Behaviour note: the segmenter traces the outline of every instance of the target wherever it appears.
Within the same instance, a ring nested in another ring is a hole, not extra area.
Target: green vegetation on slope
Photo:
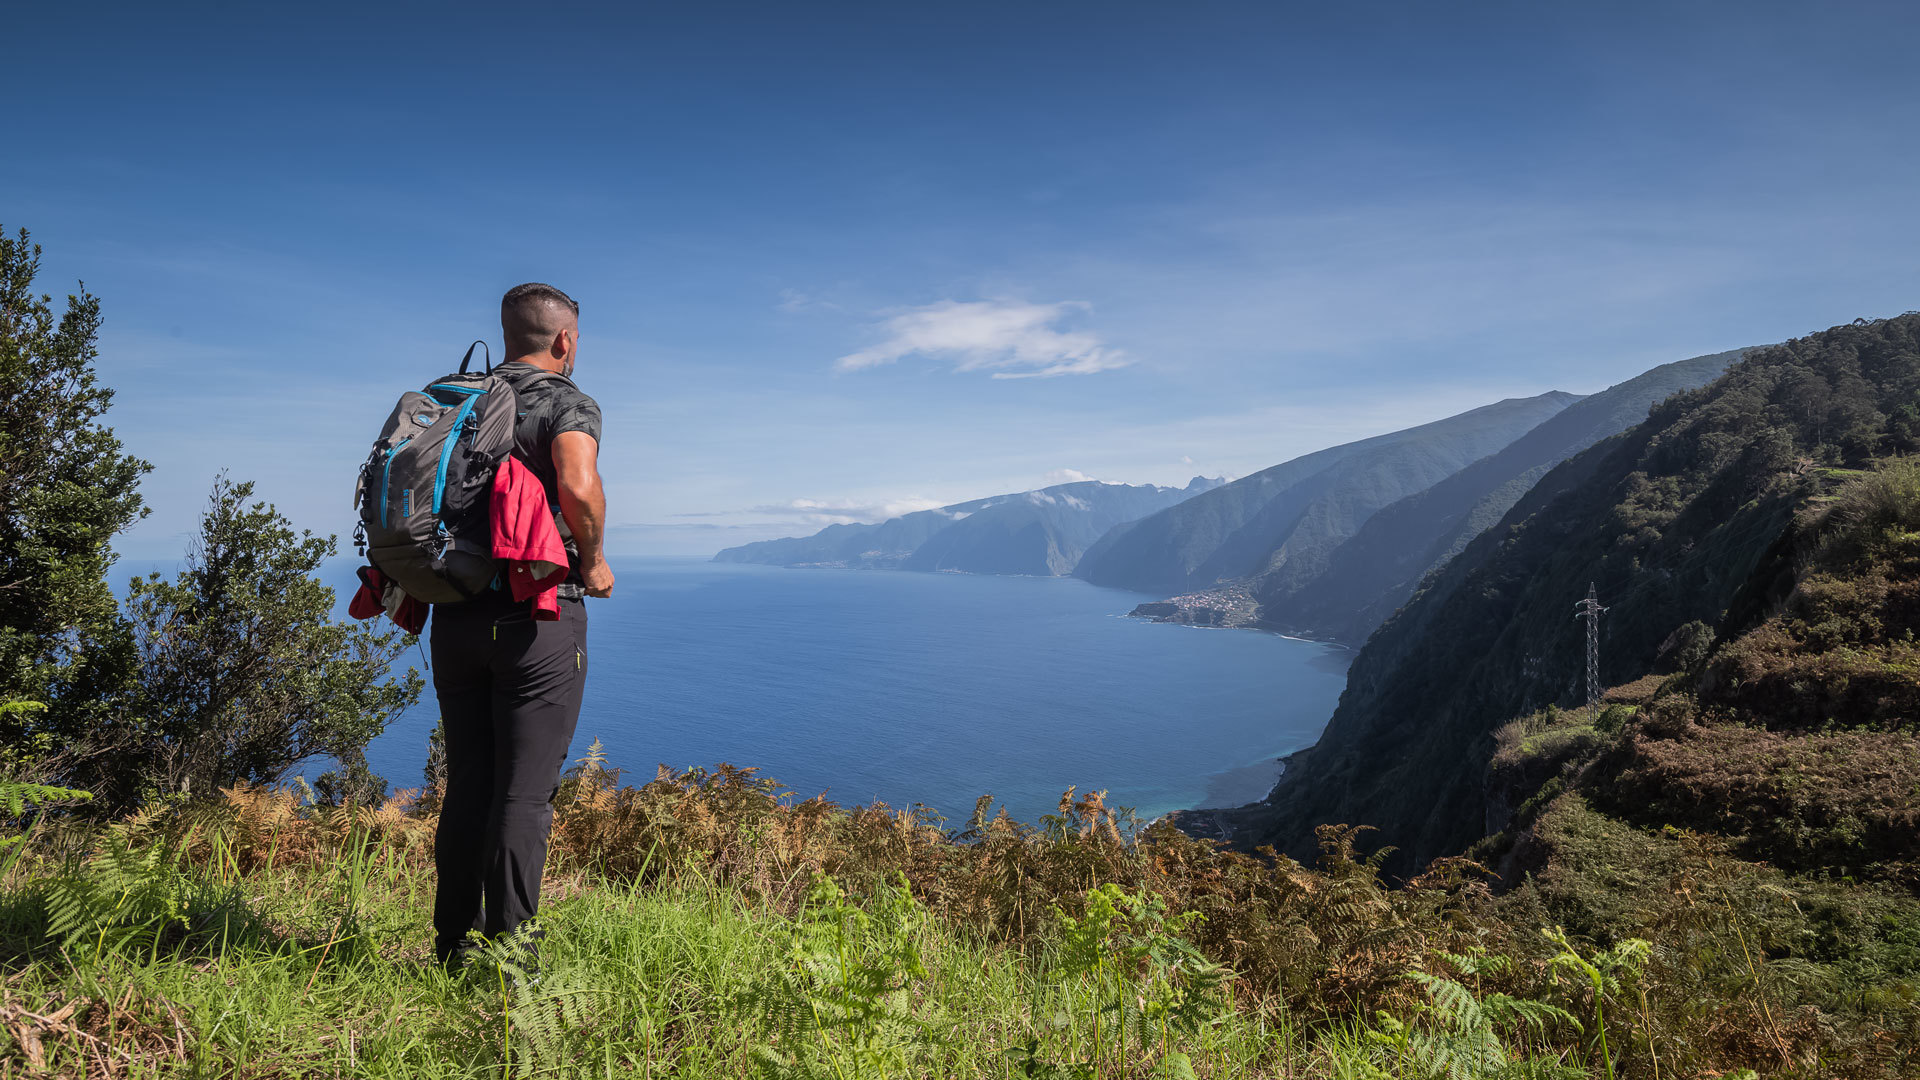
[[[1316,823],[1360,820],[1380,827],[1384,841],[1403,846],[1389,866],[1401,871],[1464,849],[1485,831],[1483,776],[1494,751],[1493,730],[1508,719],[1581,697],[1583,637],[1571,609],[1593,581],[1607,605],[1602,678],[1620,683],[1676,663],[1682,628],[1695,622],[1718,627],[1735,600],[1759,587],[1756,570],[1777,578],[1775,552],[1798,512],[1880,456],[1920,449],[1920,314],[1844,327],[1755,351],[1714,384],[1664,401],[1640,427],[1582,453],[1548,474],[1498,526],[1473,542],[1370,640],[1353,665],[1347,692],[1307,765],[1280,787],[1253,827],[1291,853],[1310,852]]]
[[[1541,904],[1577,933],[1600,942],[1640,932],[1650,918],[1675,923],[1701,910],[1744,908],[1751,916],[1737,935],[1699,946],[1721,949],[1744,965],[1719,992],[1763,994],[1791,985],[1796,1005],[1764,1008],[1750,1034],[1757,1055],[1791,1060],[1789,1045],[1834,1012],[1874,1011],[1913,1045],[1920,1013],[1920,741],[1920,645],[1920,462],[1891,459],[1808,504],[1721,622],[1722,640],[1699,623],[1686,628],[1677,672],[1614,688],[1600,707],[1541,711],[1501,728],[1489,777],[1490,825],[1499,830],[1474,850],[1521,886],[1509,899]]]
[[[1528,1077],[1738,1075],[1901,1077],[1918,1063],[1910,992],[1920,955],[1885,925],[1910,925],[1915,907],[1845,901],[1811,919],[1773,893],[1635,893],[1598,912],[1579,883],[1491,896],[1471,863],[1450,862],[1399,890],[1353,853],[1354,829],[1325,829],[1319,870],[1222,851],[1159,825],[1139,834],[1094,798],[1071,798],[1036,830],[978,811],[961,831],[946,833],[915,814],[784,800],[748,769],[666,773],[641,788],[625,787],[592,756],[570,771],[559,798],[537,976],[515,942],[500,943],[465,975],[451,978],[428,960],[432,815],[399,798],[377,809],[302,805],[291,793],[246,788],[109,827],[44,824],[0,872],[0,1066],[11,1075],[469,1076],[1054,1077]],[[1731,943],[1811,940],[1843,926],[1834,920],[1868,920],[1857,955],[1758,969]],[[1639,882],[1673,870],[1667,862],[1622,857],[1617,864]],[[1602,934],[1562,933],[1572,915]],[[1713,842],[1675,831],[1672,847]]]

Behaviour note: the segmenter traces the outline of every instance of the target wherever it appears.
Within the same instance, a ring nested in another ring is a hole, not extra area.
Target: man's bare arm
[[[597,466],[597,440],[586,432],[568,431],[554,437],[551,450],[557,478],[560,509],[579,551],[581,573],[587,594],[596,597],[609,597],[614,584],[614,575],[605,560],[602,547],[605,521],[605,499]]]

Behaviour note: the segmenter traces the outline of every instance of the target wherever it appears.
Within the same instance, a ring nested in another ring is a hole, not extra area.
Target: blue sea
[[[1123,617],[1147,596],[1072,580],[879,571],[791,569],[667,560],[616,560],[617,596],[589,603],[589,680],[571,756],[579,756],[596,737],[633,782],[650,780],[656,766],[753,765],[801,797],[824,793],[840,803],[927,804],[957,827],[984,793],[1027,822],[1054,810],[1066,786],[1109,791],[1109,802],[1150,818],[1178,808],[1240,804],[1263,797],[1279,774],[1275,758],[1313,743],[1338,700],[1349,653],[1333,647],[1259,632],[1196,629]],[[394,722],[369,748],[370,763],[395,786],[418,786],[435,715],[430,689],[420,705]]]

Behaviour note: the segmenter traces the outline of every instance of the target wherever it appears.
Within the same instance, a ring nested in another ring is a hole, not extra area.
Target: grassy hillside
[[[1910,1010],[1917,951],[1882,926],[1912,925],[1914,904],[1841,899],[1809,916],[1762,890],[1688,906],[1674,893],[1541,888],[1494,897],[1473,865],[1454,860],[1397,890],[1354,853],[1355,830],[1324,829],[1318,870],[1225,852],[1161,826],[1140,830],[1093,798],[1063,797],[1059,814],[1030,829],[980,810],[951,833],[912,813],[784,800],[748,769],[668,774],[633,789],[590,758],[572,769],[559,796],[536,979],[513,942],[493,948],[467,974],[450,977],[427,959],[431,806],[401,798],[378,809],[302,806],[291,793],[241,789],[111,826],[40,825],[0,874],[0,1076],[476,1077],[545,1075],[746,1077],[1623,1077],[1753,1075],[1888,1078],[1910,1075],[1920,1043]],[[1843,919],[1867,920],[1860,953],[1754,970],[1733,942],[1831,938]],[[1645,877],[1665,865],[1617,851],[1619,872]],[[1602,932],[1563,934],[1571,915]],[[1670,845],[1718,842],[1678,832]]]
[[[1491,835],[1474,853],[1525,885],[1519,895],[1554,908],[1571,928],[1600,941],[1630,933],[1655,911],[1676,919],[1675,904],[1744,905],[1755,917],[1739,944],[1750,970],[1733,993],[1796,981],[1805,989],[1800,1007],[1765,1010],[1750,1036],[1761,1054],[1788,1060],[1787,1043],[1850,1000],[1881,1014],[1911,1055],[1920,1042],[1920,912],[1920,739],[1920,462],[1898,458],[1810,500],[1713,631],[1699,623],[1679,635],[1677,671],[1614,689],[1600,708],[1541,711],[1499,729],[1488,784]]]
[[[1427,488],[1378,511],[1330,555],[1325,570],[1295,586],[1278,579],[1256,581],[1252,590],[1261,604],[1259,623],[1287,631],[1359,644],[1407,600],[1425,575],[1441,567],[1480,533],[1497,523],[1547,471],[1578,452],[1644,421],[1651,406],[1677,392],[1694,389],[1720,376],[1745,350],[1734,350],[1663,365],[1574,403],[1502,449]]]
[[[1328,555],[1376,510],[1418,491],[1506,445],[1579,398],[1551,392],[1534,398],[1504,401],[1426,425],[1324,450],[1256,473],[1134,523],[1089,549],[1074,574],[1094,583],[1148,592],[1179,593],[1261,573],[1282,581],[1318,572]]]
[[[1606,617],[1603,678],[1618,683],[1677,665],[1689,624],[1720,626],[1778,575],[1778,554],[1798,516],[1881,457],[1920,449],[1920,314],[1843,327],[1751,353],[1717,382],[1661,403],[1645,423],[1553,469],[1498,526],[1477,539],[1371,639],[1352,667],[1348,689],[1319,744],[1250,827],[1292,853],[1311,852],[1314,826],[1328,820],[1378,824],[1385,842],[1401,846],[1389,865],[1406,869],[1464,849],[1487,830],[1483,776],[1495,750],[1493,732],[1505,719],[1580,700],[1583,638],[1571,610],[1592,581],[1611,610]]]
[[[1571,772],[1572,786],[1600,810],[1640,826],[1678,825],[1727,838],[1741,858],[1799,872],[1920,889],[1920,688],[1920,461],[1894,459],[1811,502],[1722,620],[1717,638],[1694,637],[1684,670],[1657,685],[1635,709],[1618,711],[1605,726],[1614,730]]]

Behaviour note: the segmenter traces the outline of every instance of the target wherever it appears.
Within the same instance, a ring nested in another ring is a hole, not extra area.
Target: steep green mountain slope
[[[961,503],[906,515],[873,525],[833,525],[810,537],[765,541],[722,550],[713,561],[775,565],[946,570],[988,574],[1063,575],[1070,572],[1090,544],[1114,527],[1165,508],[1220,485],[1219,479],[1196,477],[1184,488],[1081,482]]]
[[[1292,854],[1311,854],[1314,825],[1342,820],[1377,825],[1384,842],[1400,846],[1389,865],[1403,871],[1464,849],[1486,832],[1485,770],[1496,749],[1493,732],[1510,718],[1581,699],[1583,637],[1571,611],[1592,581],[1611,608],[1606,617],[1601,677],[1616,684],[1643,676],[1686,651],[1688,623],[1723,626],[1737,600],[1750,607],[1781,588],[1763,575],[1780,575],[1779,551],[1795,518],[1848,474],[1880,457],[1920,449],[1920,313],[1846,326],[1756,351],[1711,385],[1667,399],[1642,424],[1567,461],[1544,477],[1498,526],[1477,538],[1372,637],[1351,668],[1348,687],[1321,740],[1263,806],[1244,817],[1237,839],[1272,842]],[[1837,712],[1835,724],[1852,724],[1849,712]]]
[[[1733,350],[1663,365],[1572,404],[1504,448],[1427,488],[1378,511],[1329,557],[1324,571],[1311,577],[1268,575],[1252,584],[1261,624],[1291,632],[1359,644],[1404,602],[1423,577],[1459,553],[1472,538],[1497,522],[1547,471],[1569,457],[1646,419],[1651,406],[1675,393],[1696,388],[1720,376],[1745,350]]]
[[[1506,400],[1421,426],[1317,452],[1256,473],[1130,525],[1089,549],[1074,574],[1096,584],[1171,594],[1264,573],[1284,577],[1316,573],[1331,552],[1378,509],[1418,491],[1505,446],[1577,400],[1577,395],[1554,392],[1531,398]]]
[[[1668,675],[1655,674],[1609,691],[1601,706],[1537,712],[1499,729],[1487,782],[1487,837],[1471,853],[1511,887],[1509,899],[1592,941],[1642,936],[1690,964],[1717,951],[1735,957],[1746,971],[1702,1000],[1724,1002],[1791,985],[1793,999],[1747,1010],[1741,1054],[1769,1076],[1920,1075],[1920,796],[1920,458],[1881,459],[1867,474],[1825,469],[1784,537],[1771,546],[1716,628],[1694,623],[1675,634]],[[1818,1058],[1794,1049],[1810,1037],[1832,1041]]]
[[[1832,469],[1814,486],[1833,492],[1814,496],[1738,592],[1717,629],[1698,624],[1677,635],[1672,674],[1613,689],[1604,708],[1542,712],[1499,730],[1490,774],[1487,828],[1496,834],[1480,850],[1507,860],[1511,871],[1537,869],[1550,852],[1521,843],[1558,793],[1578,794],[1587,808],[1632,826],[1657,829],[1672,825],[1725,838],[1739,857],[1795,872],[1887,881],[1920,890],[1920,668],[1920,459],[1895,457],[1858,476]]]

